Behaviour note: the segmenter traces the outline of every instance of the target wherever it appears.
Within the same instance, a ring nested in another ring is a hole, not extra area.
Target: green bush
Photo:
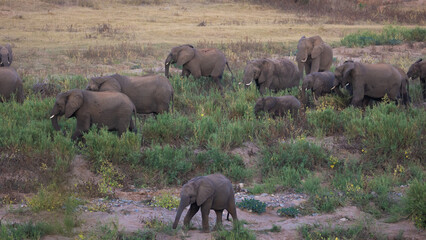
[[[416,226],[416,227],[424,229],[426,228],[426,210],[425,205],[426,207],[426,183],[423,181],[414,180],[411,184],[407,192],[405,201],[406,207],[406,212],[410,215]]]
[[[260,213],[258,214],[265,212],[266,210],[266,203],[264,203],[258,200],[252,198],[244,199],[240,202],[237,203],[237,207],[241,208],[246,209],[251,212]]]
[[[59,230],[54,226],[44,222],[40,222],[36,223],[29,222],[25,223],[1,224],[0,227],[0,239],[5,240],[17,240],[26,239],[37,240],[42,238],[43,236],[53,234]]]
[[[297,208],[293,207],[289,207],[287,208],[281,208],[277,210],[277,214],[280,216],[286,216],[294,218],[295,217],[299,214],[300,214],[300,212]]]
[[[213,234],[214,238],[217,240],[255,240],[256,236],[253,232],[253,231],[248,229],[244,227],[244,221],[234,221],[233,224],[233,228],[231,231],[227,231],[223,229]]]

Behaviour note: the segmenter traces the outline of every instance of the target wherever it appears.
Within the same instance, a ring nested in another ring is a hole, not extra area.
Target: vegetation
[[[266,211],[266,203],[264,203],[258,200],[251,198],[247,199],[244,199],[236,205],[240,208],[247,209],[249,212],[262,213]]]

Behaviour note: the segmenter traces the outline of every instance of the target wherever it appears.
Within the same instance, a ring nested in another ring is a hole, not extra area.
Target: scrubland
[[[301,36],[319,35],[334,48],[345,49],[336,53],[332,69],[347,58],[373,63],[383,61],[400,66],[406,71],[413,62],[426,54],[425,8],[420,1],[338,1],[325,1],[298,1],[223,1],[111,0],[107,1],[87,0],[0,0],[0,13],[6,21],[2,26],[1,43],[11,42],[15,56],[13,64],[23,79],[26,98],[23,104],[8,102],[0,105],[0,239],[38,239],[46,235],[60,235],[75,239],[154,239],[190,237],[197,229],[172,230],[170,221],[159,218],[140,219],[140,230],[132,233],[125,232],[117,222],[95,229],[81,230],[85,222],[80,208],[95,198],[117,199],[116,190],[131,191],[138,189],[176,189],[194,176],[219,172],[225,175],[235,184],[243,183],[251,194],[306,193],[308,200],[294,209],[281,209],[288,217],[332,213],[343,206],[355,206],[368,216],[345,226],[321,224],[300,225],[298,237],[306,239],[386,239],[376,222],[396,223],[407,220],[419,230],[408,236],[420,239],[425,236],[426,219],[425,200],[426,113],[418,79],[410,82],[410,107],[398,106],[386,100],[364,109],[349,106],[349,96],[324,96],[315,104],[311,102],[299,115],[273,119],[268,116],[255,117],[253,109],[255,100],[261,96],[254,86],[246,89],[239,85],[246,61],[257,58],[285,56],[294,59],[297,43]],[[54,131],[48,116],[56,97],[43,98],[31,91],[32,84],[39,82],[55,83],[64,91],[74,88],[85,88],[89,77],[117,73],[127,75],[164,74],[164,61],[171,47],[187,43],[200,47],[217,47],[224,52],[237,79],[231,82],[230,73],[225,70],[223,95],[208,78],[198,79],[180,77],[178,69],[173,67],[171,82],[175,92],[173,111],[156,116],[138,116],[138,133],[126,133],[120,139],[116,133],[93,127],[85,136],[85,143],[75,144],[69,138],[75,127],[75,119],[60,119],[60,124],[66,131],[66,136]],[[253,231],[249,222],[243,222],[203,237],[221,239],[262,239],[281,230],[275,225],[269,230]],[[70,170],[77,155],[88,162],[88,169],[98,178],[70,184]],[[171,209],[177,206],[176,191],[170,190],[173,194],[162,194],[150,204]],[[269,94],[276,96],[290,94],[299,97],[299,88]],[[107,206],[99,205],[88,209],[94,212],[108,212]],[[53,213],[46,219],[37,218],[38,213]],[[256,152],[247,148],[247,144],[255,144]],[[405,232],[390,237],[403,239]],[[374,50],[378,45],[385,45],[381,51]],[[168,215],[175,217],[173,209]]]

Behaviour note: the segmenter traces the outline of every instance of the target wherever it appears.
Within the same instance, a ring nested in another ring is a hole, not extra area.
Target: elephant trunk
[[[307,104],[306,90],[307,86],[305,82],[304,84],[303,82],[301,92],[302,96],[302,100],[304,104]]]
[[[185,207],[189,205],[189,198],[181,196],[181,200],[178,208],[174,223],[173,224],[173,229],[176,229],[181,216],[183,211],[185,208]]]
[[[172,62],[172,57],[170,53],[165,61],[165,75],[168,79],[170,77],[169,73],[169,69],[170,65]]]
[[[56,115],[52,115],[51,118],[52,125],[53,127],[56,131],[60,131],[60,128],[58,122],[58,116]]]

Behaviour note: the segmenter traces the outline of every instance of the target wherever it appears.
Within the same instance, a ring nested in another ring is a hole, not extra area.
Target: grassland
[[[408,109],[385,102],[364,110],[348,107],[348,97],[326,96],[298,116],[276,119],[267,116],[255,117],[253,111],[254,102],[260,95],[255,88],[244,89],[236,82],[231,82],[229,72],[225,71],[224,81],[225,89],[222,95],[209,79],[181,78],[176,72],[170,80],[175,91],[174,111],[154,118],[149,116],[139,117],[139,133],[127,133],[119,139],[116,134],[94,128],[85,136],[86,144],[75,145],[69,138],[75,127],[75,120],[60,120],[61,127],[67,131],[66,136],[54,131],[48,118],[55,97],[42,98],[30,91],[33,83],[44,81],[55,83],[64,91],[74,88],[85,88],[89,76],[118,72],[125,74],[162,73],[165,56],[173,45],[191,43],[198,47],[215,46],[224,51],[239,81],[242,76],[242,68],[247,60],[260,57],[294,56],[298,39],[303,35],[309,36],[319,34],[335,48],[345,43],[341,39],[356,39],[367,31],[370,36],[381,36],[381,30],[397,33],[418,29],[424,40],[424,28],[415,24],[401,24],[394,28],[383,22],[357,21],[350,25],[331,23],[327,16],[315,21],[303,14],[239,1],[152,1],[72,1],[50,0],[42,1],[0,0],[0,14],[9,20],[2,28],[1,42],[12,42],[15,56],[13,65],[24,79],[26,99],[22,105],[14,102],[2,103],[0,107],[0,207],[23,201],[32,212],[49,211],[58,212],[58,224],[26,222],[21,225],[0,225],[0,237],[13,236],[6,239],[37,238],[47,234],[58,234],[79,237],[73,228],[80,225],[77,208],[81,198],[103,197],[114,198],[114,188],[177,187],[196,175],[221,172],[235,183],[244,182],[252,193],[302,192],[310,196],[301,214],[332,212],[340,206],[354,205],[376,219],[385,218],[395,221],[407,218],[419,228],[425,228],[424,196],[425,190],[425,150],[426,114],[420,92],[418,80],[411,82],[410,89],[412,104]],[[167,223],[155,219],[149,221],[145,230],[130,236],[123,235],[115,224],[100,227],[104,238],[146,239],[155,237],[158,231],[176,235]],[[323,234],[331,238],[338,237],[375,236],[371,229],[361,223],[348,229],[335,229],[307,226],[301,228],[300,235],[314,238]],[[76,154],[80,154],[89,162],[91,171],[102,177],[99,182],[69,186],[67,177]],[[423,55],[421,42],[419,47],[390,58],[389,63],[396,64],[407,70],[410,64]],[[241,148],[247,143],[255,144],[260,150],[254,153],[256,161],[250,163],[238,154],[231,154],[232,150]],[[218,232],[216,239],[229,239],[240,233],[252,240],[254,234],[238,224],[233,232]],[[376,62],[382,60],[360,53],[361,62]],[[293,94],[298,97],[300,91],[296,88],[271,95]],[[395,197],[394,192],[400,192],[400,186],[409,186],[408,190],[401,191],[402,197]],[[413,45],[412,39],[401,39]],[[207,26],[196,26],[204,21]],[[87,235],[97,235],[95,231]],[[29,193],[24,197],[20,193]]]

